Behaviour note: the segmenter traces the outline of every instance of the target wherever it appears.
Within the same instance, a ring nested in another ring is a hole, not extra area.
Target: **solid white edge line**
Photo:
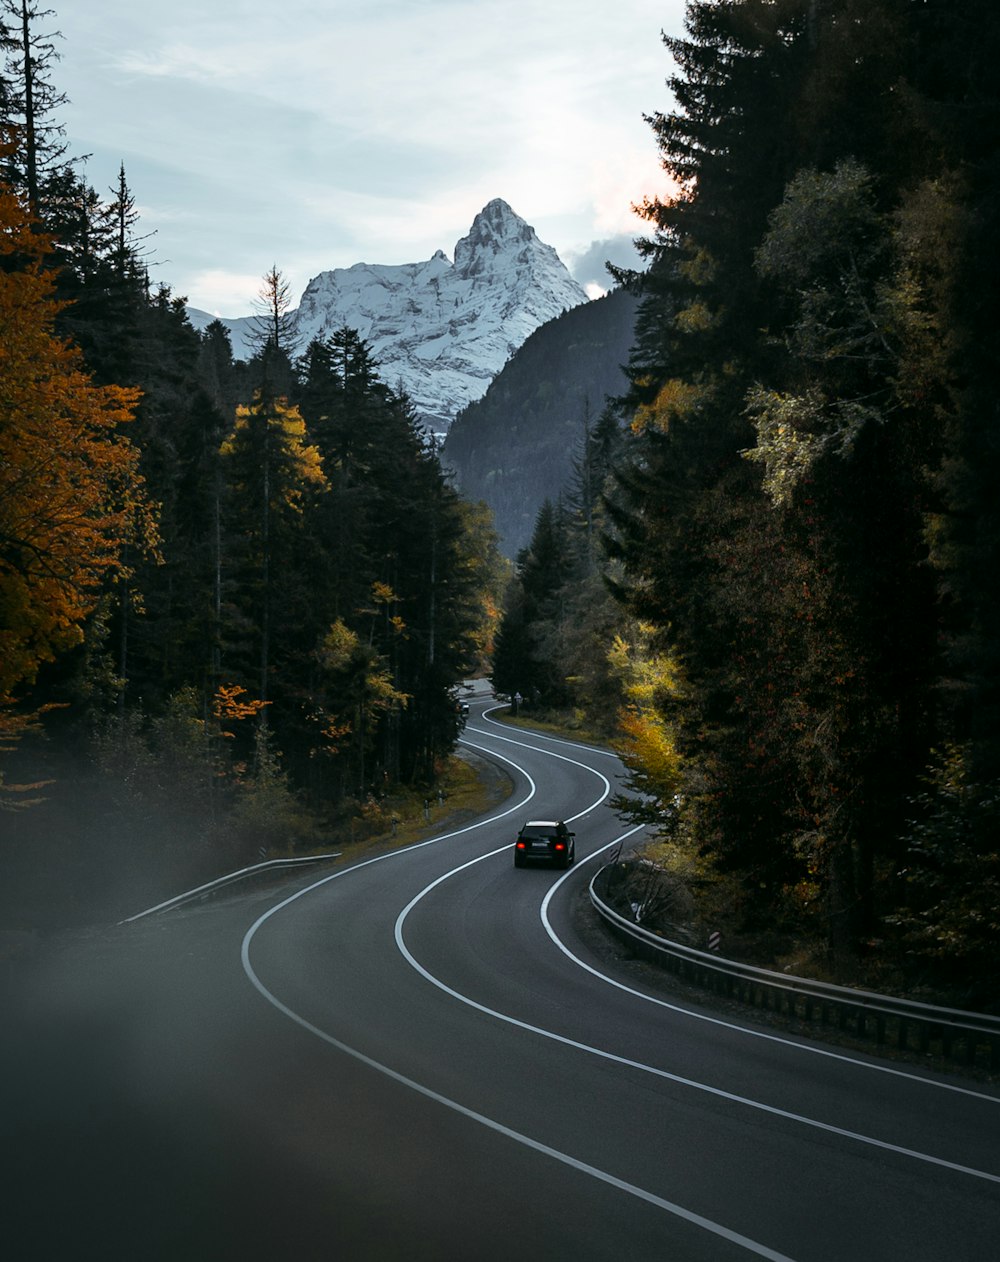
[[[542,732],[531,729],[512,728],[489,717],[494,711],[505,708],[502,704],[483,709],[481,716],[482,720],[490,723],[495,727],[522,732],[523,735],[529,735],[535,738],[563,745],[599,755],[618,759],[619,755],[613,751],[596,746],[552,736]],[[481,734],[495,736],[492,732],[487,733],[480,729],[471,729],[478,730]],[[542,749],[536,752],[547,752]]]
[[[280,1001],[264,987],[250,965],[244,948],[244,967],[251,982],[263,997],[286,1017],[317,1038],[395,1082],[448,1109],[536,1152],[729,1241],[758,1256],[774,1262],[795,1262],[791,1258],[738,1234],[695,1213],[579,1160],[463,1105],[404,1075],[341,1041],[302,1017]]]
[[[646,1002],[684,1016],[768,1042],[777,1043],[810,1054],[911,1081],[926,1086],[968,1096],[999,1105],[1000,1097],[953,1083],[934,1079],[873,1060],[864,1060],[806,1042],[802,1042],[701,1013],[638,990],[600,971],[576,956],[556,934],[548,918],[548,907],[556,891],[573,872],[567,872],[553,883],[541,905],[540,914],[543,925],[554,944],[577,966],[609,985]],[[588,856],[582,861],[587,864],[619,843],[614,840]]]
[[[682,1207],[587,1164],[503,1125],[458,1103],[407,1077],[342,1042],[305,1019],[284,1004],[264,986],[252,966],[249,956],[250,942],[260,927],[274,915],[304,895],[358,868],[417,849],[469,832],[502,818],[520,809],[534,796],[536,789],[534,782],[524,769],[495,751],[466,740],[464,743],[509,763],[526,776],[531,786],[530,792],[510,808],[459,830],[375,857],[328,876],[281,901],[258,918],[245,934],[241,949],[241,957],[244,971],[251,983],[266,1001],[288,1018],[318,1038],[378,1072],[428,1098],[492,1130],[595,1179],[624,1192],[733,1243],[756,1255],[777,1262],[794,1262],[790,1258]],[[571,959],[597,977],[638,997],[660,1004],[681,1014],[723,1025],[738,1032],[771,1039],[789,1046],[830,1056],[864,1068],[884,1069],[885,1067],[843,1056],[754,1031],[701,1015],[649,997],[597,972],[568,952],[550,928],[546,915],[542,919],[553,940]],[[796,1115],[786,1113],[752,1101],[743,1101],[751,1106],[831,1131],[926,1161],[1000,1183],[997,1176],[959,1166],[862,1136],[806,1119],[796,1119]],[[412,957],[402,941],[401,924],[411,908],[431,888],[453,874],[449,872],[419,894],[397,918],[396,926],[397,944],[412,966],[436,986],[452,994],[459,1000],[492,1015],[498,1019],[520,1025],[515,1019],[493,1012],[454,992],[435,979]],[[658,1074],[684,1084],[685,1080],[650,1067],[641,1065],[579,1044],[572,1044],[586,1051]],[[885,1069],[925,1085],[947,1086],[919,1076]],[[456,872],[510,848],[506,845],[452,871]],[[587,862],[639,829],[637,828],[588,857]],[[567,872],[551,889],[543,905],[546,909],[554,889],[573,873]],[[538,1034],[568,1043],[573,1042],[553,1033],[538,1029]],[[724,1097],[729,1095],[703,1084],[691,1083],[696,1087]],[[499,738],[514,744],[520,743],[510,738]],[[611,788],[605,779],[606,797]],[[739,1101],[741,1097],[731,1096],[731,1099]],[[986,1096],[982,1097],[995,1102],[993,1097]],[[594,806],[579,814],[587,814]],[[587,769],[600,776],[592,767]],[[536,1029],[525,1025],[525,1029]],[[537,750],[543,753],[552,751]]]
[[[824,1057],[943,1090],[987,1101],[995,1105],[1000,1104],[1000,1097],[952,1083],[930,1078],[872,1060],[863,1060],[805,1042],[801,1042],[700,1013],[637,990],[597,970],[574,955],[555,933],[547,916],[547,909],[554,892],[575,873],[567,872],[554,882],[541,906],[541,919],[552,941],[573,962],[607,984],[647,1002],[685,1016],[766,1041],[778,1043],[810,1054]],[[588,863],[619,843],[616,839],[586,857],[583,862]],[[600,753],[610,753],[588,746],[575,746]],[[639,828],[635,828],[624,835],[631,835]],[[545,753],[550,752],[536,748],[536,752]],[[502,726],[494,720],[490,720],[496,726]],[[543,737],[552,741],[558,738]]]
[[[245,933],[241,948],[241,961],[246,976],[261,996],[285,1017],[327,1044],[396,1082],[478,1124],[594,1179],[645,1202],[770,1262],[791,1262],[795,1260],[683,1207],[577,1159],[463,1105],[406,1076],[343,1042],[306,1019],[276,997],[262,982],[250,962],[249,951],[251,941],[260,927],[274,915],[308,893],[361,867],[465,833],[521,809],[535,794],[536,786],[529,774],[511,760],[491,750],[492,755],[515,766],[532,786],[529,794],[508,810],[462,829],[395,851],[389,852],[328,876],[281,901],[260,916]],[[571,819],[580,818],[601,803],[611,790],[607,779],[591,768],[585,768],[604,782],[604,792],[598,801]],[[475,862],[510,849],[509,844],[471,861]]]
[[[638,1070],[685,1087],[792,1122],[912,1159],[973,1177],[1000,1184],[1000,1175],[962,1165],[751,1099],[575,1040],[488,1007],[452,988],[431,973],[412,955],[403,938],[403,926],[409,914],[426,895],[451,877],[509,848],[503,847],[466,862],[437,878],[414,896],[397,918],[395,932],[397,948],[410,965],[431,984],[454,999],[482,1013],[512,1026],[613,1063]],[[641,827],[637,826],[609,844],[616,845]],[[571,874],[566,873],[552,888],[557,886]]]

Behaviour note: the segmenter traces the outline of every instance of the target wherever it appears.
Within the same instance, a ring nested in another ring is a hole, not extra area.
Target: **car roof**
[[[528,820],[524,825],[524,827],[530,827],[553,828],[557,827],[561,821],[549,820]]]

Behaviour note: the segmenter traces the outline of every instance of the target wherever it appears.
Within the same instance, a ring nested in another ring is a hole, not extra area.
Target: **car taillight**
[[[519,840],[516,843],[516,848],[522,850],[526,848],[526,842]]]
[[[561,842],[555,842],[555,850],[560,851],[565,849],[565,843]]]

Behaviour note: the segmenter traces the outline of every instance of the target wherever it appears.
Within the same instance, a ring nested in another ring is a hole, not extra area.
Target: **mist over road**
[[[482,822],[413,847],[310,872],[283,883],[66,939],[10,1001],[2,1055],[5,1236],[17,1242],[11,1258],[276,1259],[669,1259],[716,1262],[755,1257],[813,1262],[940,1262],[993,1256],[1000,1233],[1000,1095],[993,1089],[790,1038],[672,997],[573,929],[586,885],[608,848],[628,832],[607,804],[622,768],[602,751],[496,724],[478,699],[465,732],[467,746],[504,767],[514,782],[512,797]],[[533,817],[574,820],[577,862],[567,873],[513,867],[511,846],[519,823]]]

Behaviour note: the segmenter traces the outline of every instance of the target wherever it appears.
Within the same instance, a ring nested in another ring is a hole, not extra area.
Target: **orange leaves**
[[[10,192],[0,186],[0,254],[22,265],[20,270],[0,270],[0,695],[34,679],[40,665],[81,640],[81,624],[93,609],[107,576],[122,571],[122,545],[135,535],[135,521],[148,512],[138,468],[138,453],[120,429],[132,419],[139,392],[114,386],[97,387],[83,368],[78,350],[56,336],[53,323],[59,308],[40,262],[46,241],[31,234],[23,208]]]
[[[271,703],[260,700],[241,701],[246,689],[241,686],[220,684],[217,689],[212,704],[213,713],[220,724],[256,717],[264,707]],[[229,737],[233,734],[222,729],[222,734]]]

